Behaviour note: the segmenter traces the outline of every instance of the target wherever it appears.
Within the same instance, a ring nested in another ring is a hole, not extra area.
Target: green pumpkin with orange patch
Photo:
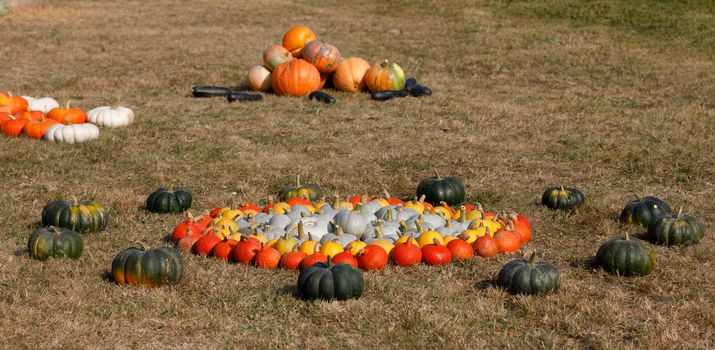
[[[135,286],[150,287],[156,287],[178,283],[182,280],[184,273],[184,264],[181,256],[176,249],[169,247],[163,247],[151,249],[143,243],[139,243],[139,247],[131,247],[119,253],[114,259],[112,263],[112,276],[116,283],[121,284],[127,284]]]

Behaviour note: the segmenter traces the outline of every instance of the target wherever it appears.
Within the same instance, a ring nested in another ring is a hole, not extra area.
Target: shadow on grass
[[[29,253],[29,249],[28,251],[27,247],[22,247],[14,252],[13,255],[17,257],[20,257],[24,255]]]
[[[115,283],[114,279],[110,270],[106,269],[100,273],[100,278],[106,283],[111,284],[115,284]]]
[[[475,283],[473,287],[477,290],[482,291],[484,291],[490,288],[494,288],[497,287],[496,281],[493,279],[486,279]]]
[[[575,259],[569,263],[569,267],[575,268],[582,269],[590,272],[599,268],[595,255],[587,257]]]
[[[288,284],[278,289],[278,293],[279,293],[291,296],[297,299],[302,300],[300,293],[296,284]]]

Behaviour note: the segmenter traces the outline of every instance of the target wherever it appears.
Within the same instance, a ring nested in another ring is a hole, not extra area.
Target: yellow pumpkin
[[[313,254],[317,251],[319,251],[320,245],[318,241],[314,240],[307,240],[303,242],[300,245],[298,250],[304,253],[308,256],[312,255]]]
[[[328,241],[321,245],[320,250],[318,251],[326,256],[334,257],[336,255],[344,251],[343,247],[337,242],[335,241]]]
[[[289,236],[287,232],[282,238],[278,239],[274,245],[272,247],[274,248],[282,255],[288,252],[293,251],[297,244],[297,242],[294,238]]]
[[[376,245],[381,247],[389,255],[392,250],[393,248],[394,250],[395,245],[389,241],[384,239],[377,239],[370,242],[370,245]]]
[[[438,241],[440,245],[444,245],[445,243],[444,239],[439,232],[433,231],[424,231],[426,232],[422,232],[418,238],[418,244],[421,248],[426,245],[435,243],[435,239],[436,240]]]
[[[218,228],[221,230],[229,230],[233,232],[237,232],[239,229],[239,227],[237,223],[231,219],[222,217],[218,217],[213,219],[213,226]]]
[[[345,250],[347,250],[354,256],[356,256],[363,248],[367,246],[365,242],[357,240],[357,241],[350,242],[345,248]]]
[[[274,214],[285,214],[289,212],[290,212],[291,207],[288,203],[282,202],[279,202],[275,203],[272,209]]]

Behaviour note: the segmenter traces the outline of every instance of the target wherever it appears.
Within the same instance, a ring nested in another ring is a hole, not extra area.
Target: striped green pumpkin
[[[46,226],[56,226],[70,229],[79,233],[99,232],[105,229],[109,220],[109,214],[99,204],[89,201],[78,201],[74,196],[72,201],[68,201],[60,200],[49,203],[42,209],[42,224]]]
[[[80,236],[77,232],[64,228],[50,226],[37,229],[30,236],[28,240],[28,251],[31,258],[39,260],[46,260],[50,258],[59,258],[66,257],[72,259],[78,259],[81,255],[83,251],[83,242]]]

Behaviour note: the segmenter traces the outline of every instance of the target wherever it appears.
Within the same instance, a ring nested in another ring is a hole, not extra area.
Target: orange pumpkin
[[[389,90],[400,90],[404,88],[405,84],[405,74],[401,67],[395,63],[385,60],[384,61],[375,63],[367,70],[365,78],[367,87],[371,92]]]
[[[9,120],[13,119],[11,114],[10,113],[2,112],[0,110],[0,123],[2,123]]]
[[[65,124],[71,123],[72,124],[79,124],[87,122],[87,117],[84,111],[80,108],[70,108],[70,102],[68,101],[65,108],[54,108],[47,113],[47,118],[52,119]]]
[[[365,89],[366,84],[365,81],[365,76],[370,66],[368,62],[361,58],[357,57],[351,57],[341,61],[337,66],[333,76],[333,84],[337,90],[348,92],[357,92]]]
[[[293,58],[292,54],[285,48],[279,45],[270,45],[264,50],[263,55],[263,62],[266,67],[271,71],[275,69],[279,65],[284,62],[292,60]]]
[[[287,95],[300,96],[308,94],[320,88],[320,75],[316,67],[302,59],[296,59],[291,61],[280,64],[271,75],[271,79],[273,91],[279,95]]]
[[[5,121],[0,124],[0,131],[5,134],[9,136],[17,137],[21,134],[23,129],[28,122],[28,120],[14,117],[10,115],[9,120]]]
[[[322,73],[331,73],[337,69],[337,65],[340,60],[340,52],[336,47],[320,40],[314,40],[307,43],[303,49],[302,58],[312,64]]]
[[[13,114],[12,112],[12,108],[10,106],[6,105],[0,105],[0,113]]]
[[[23,98],[19,96],[14,96],[9,92],[0,92],[0,105],[4,105],[9,107],[9,112],[7,113],[14,114],[23,111],[27,110],[29,105],[28,101]]]
[[[22,111],[15,114],[16,117],[21,119],[25,119],[29,121],[33,121],[40,120],[44,118],[45,118],[45,114],[41,111]]]
[[[303,25],[299,25],[288,30],[284,35],[282,41],[282,46],[288,50],[295,57],[301,57],[302,51],[305,45],[309,42],[317,39],[317,38],[313,31],[308,27]]]
[[[24,126],[23,131],[26,135],[32,138],[37,139],[42,139],[46,132],[48,128],[54,125],[59,123],[58,121],[51,119],[46,119],[42,118],[44,119],[34,121],[30,121]]]

